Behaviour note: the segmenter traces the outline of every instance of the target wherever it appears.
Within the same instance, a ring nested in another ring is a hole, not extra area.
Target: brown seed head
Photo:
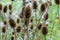
[[[12,35],[15,35],[15,32],[12,32]]]
[[[43,4],[41,4],[41,12],[44,12],[46,8],[46,6],[43,2]]]
[[[19,17],[17,20],[17,23],[21,22],[20,21]]]
[[[31,18],[31,22],[33,22],[33,18]]]
[[[55,2],[58,6],[60,4],[60,0],[55,0]]]
[[[21,27],[19,25],[16,29],[16,31],[18,34],[21,30]]]
[[[9,10],[12,10],[12,5],[10,3],[9,8]]]
[[[14,37],[12,35],[11,40],[14,40]]]
[[[33,29],[33,25],[31,25],[31,31]]]
[[[47,20],[48,18],[48,14],[47,12],[44,16],[44,19]]]
[[[3,11],[5,14],[7,11],[7,6],[4,6]]]
[[[8,13],[10,14],[11,15],[12,15],[12,11]]]
[[[6,31],[5,25],[2,29],[2,32],[5,33]]]
[[[41,29],[42,25],[42,23],[38,23],[37,27],[39,31]]]
[[[2,4],[0,4],[0,12],[2,9]]]
[[[10,17],[9,22],[10,26],[13,28],[15,28],[16,24],[14,20],[11,18]]]
[[[10,0],[13,1],[15,0]]]
[[[47,27],[43,26],[45,27],[42,27],[42,33],[43,35],[47,35],[48,31]]]
[[[4,25],[8,24],[7,23],[7,21],[4,21]]]
[[[31,14],[31,9],[28,5],[25,10],[25,18],[30,18]]]
[[[33,9],[37,9],[37,2],[35,0],[33,3]]]

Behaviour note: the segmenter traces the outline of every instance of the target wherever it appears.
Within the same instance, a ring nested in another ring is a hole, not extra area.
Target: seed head
[[[10,17],[9,22],[10,26],[13,28],[15,28],[16,24],[14,20],[11,18]]]
[[[15,32],[12,32],[12,35],[15,35]]]
[[[17,23],[21,22],[20,21],[19,17],[17,20]]]
[[[11,40],[14,40],[14,37],[12,35]]]
[[[2,4],[0,4],[0,12],[2,9]]]
[[[7,6],[4,6],[3,11],[5,14],[7,11]]]
[[[19,25],[16,29],[16,31],[18,34],[21,30],[21,27]]]
[[[41,29],[42,25],[42,23],[38,23],[37,27],[39,31]]]
[[[13,1],[15,0],[10,0]]]
[[[6,31],[5,25],[2,29],[2,32],[5,33]]]
[[[7,23],[7,21],[4,21],[4,25],[8,24]]]
[[[9,14],[12,15],[12,11],[10,11]]]
[[[33,22],[33,18],[31,18],[31,22]]]
[[[41,12],[44,12],[46,8],[45,4],[43,4],[45,3],[41,4]]]
[[[12,5],[10,3],[9,8],[9,10],[12,10]]]
[[[31,31],[33,29],[33,25],[31,25]]]
[[[55,2],[58,6],[60,4],[60,0],[55,0]]]
[[[47,27],[43,26],[45,27],[42,27],[42,33],[43,35],[47,35],[48,31]]]
[[[30,18],[31,14],[31,9],[28,5],[25,10],[25,18]]]
[[[44,19],[47,20],[48,18],[48,14],[47,12],[44,16]]]
[[[35,0],[33,3],[33,9],[37,9],[37,2]]]

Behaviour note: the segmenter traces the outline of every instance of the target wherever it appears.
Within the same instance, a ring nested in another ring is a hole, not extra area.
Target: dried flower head
[[[15,0],[10,0],[13,1]]]
[[[6,19],[4,22],[4,25],[8,24],[7,23]]]
[[[14,36],[11,36],[11,40],[14,40]]]
[[[43,26],[45,27],[42,27],[42,33],[43,35],[47,35],[48,31],[47,27]]]
[[[25,10],[25,18],[30,18],[31,14],[31,9],[28,5]]]
[[[42,23],[38,23],[37,26],[38,30],[40,30],[42,26]]]
[[[2,32],[5,33],[6,31],[5,25],[3,28],[2,26]]]
[[[30,29],[31,27],[31,31],[33,29],[33,25],[31,25]]]
[[[3,11],[5,14],[7,11],[7,6],[4,6]]]
[[[17,23],[21,22],[20,21],[19,17],[18,19],[17,17]]]
[[[10,17],[9,22],[10,26],[13,28],[15,28],[16,24],[14,20],[11,18]]]
[[[2,4],[0,4],[0,12],[2,9]]]
[[[15,32],[12,32],[12,35],[15,35]]]
[[[19,25],[16,29],[16,31],[18,34],[21,30],[21,27]]]
[[[55,0],[55,2],[58,6],[60,4],[60,0]]]
[[[31,22],[33,22],[33,18],[31,18]]]
[[[44,19],[47,20],[48,18],[48,14],[47,12],[44,16]]]
[[[33,9],[37,9],[37,2],[35,0],[33,3]]]
[[[10,3],[9,8],[9,10],[12,10],[12,5]]]
[[[43,2],[43,4],[41,4],[41,12],[44,12],[46,8],[46,6]]]
[[[10,10],[9,15],[12,15],[12,11],[11,12]]]

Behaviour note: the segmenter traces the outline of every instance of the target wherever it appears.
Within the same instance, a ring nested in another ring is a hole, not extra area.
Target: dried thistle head
[[[5,33],[6,31],[6,27],[4,27],[6,26],[2,27],[2,32]]]
[[[21,30],[21,27],[19,25],[16,29],[16,31],[18,34]]]
[[[44,16],[44,19],[47,20],[48,18],[48,14],[47,12]]]
[[[46,26],[43,26],[42,29],[42,33],[43,35],[47,35],[48,31],[48,30]]]
[[[33,25],[31,25],[30,29],[31,27],[31,31],[33,29]]]
[[[55,2],[58,6],[60,4],[60,0],[55,0]]]
[[[33,22],[33,18],[31,18],[31,22]]]
[[[14,36],[11,36],[11,40],[14,40]]]
[[[9,22],[10,26],[13,28],[15,28],[16,24],[14,20],[11,18],[10,17]]]
[[[18,19],[17,17],[17,23],[21,22],[20,21],[19,17]]]
[[[41,12],[44,12],[46,8],[46,6],[43,2],[43,4],[41,4]]]
[[[0,4],[0,12],[2,9],[2,4]]]
[[[12,32],[12,35],[15,35],[15,32]]]
[[[9,15],[12,15],[12,11],[11,12],[10,10]]]
[[[40,30],[42,26],[42,23],[38,23],[37,26],[38,30]]]
[[[13,1],[15,0],[10,0]]]
[[[9,10],[12,10],[12,5],[10,3],[9,8]]]
[[[3,11],[5,14],[7,11],[7,6],[8,5],[4,6]]]
[[[33,3],[33,9],[37,9],[37,2],[35,0]]]
[[[6,19],[3,23],[4,23],[5,26],[7,23]]]
[[[28,5],[25,9],[25,18],[30,18],[31,14],[31,9]]]

